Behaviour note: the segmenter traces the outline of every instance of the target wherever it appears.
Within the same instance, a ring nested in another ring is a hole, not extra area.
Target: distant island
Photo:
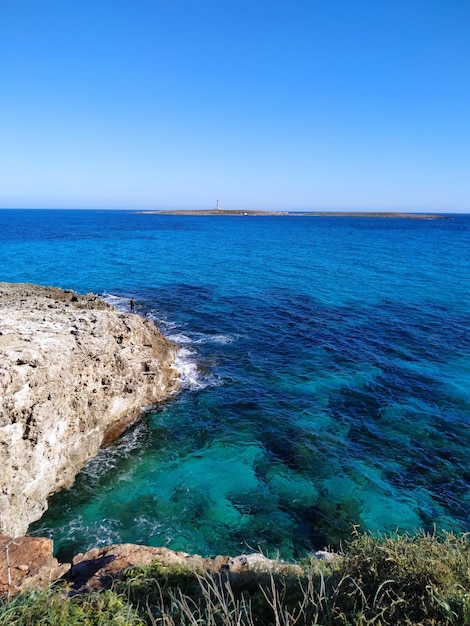
[[[246,210],[240,209],[228,210],[230,209],[209,209],[207,210],[164,210],[136,211],[137,214],[187,215],[196,216],[261,216],[312,217],[352,217],[385,218],[416,219],[423,219],[427,220],[440,219],[444,219],[443,215],[434,214],[391,212],[349,212],[345,211],[341,212],[301,212],[279,211]]]

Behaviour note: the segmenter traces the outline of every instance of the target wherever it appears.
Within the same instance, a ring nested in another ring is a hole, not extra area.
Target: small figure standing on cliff
[[[130,301],[130,312],[133,313],[135,312],[135,301],[133,297],[132,297]]]

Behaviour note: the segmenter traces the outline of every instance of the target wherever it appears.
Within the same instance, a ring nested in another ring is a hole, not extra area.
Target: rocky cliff
[[[142,409],[163,399],[177,388],[177,372],[171,367],[178,348],[162,336],[152,323],[136,315],[122,313],[110,306],[93,294],[82,296],[70,291],[36,285],[0,283],[0,532],[16,537],[25,534],[29,524],[40,518],[47,507],[47,499],[52,493],[71,485],[76,475],[88,460],[96,454],[100,447],[115,438],[141,414]]]

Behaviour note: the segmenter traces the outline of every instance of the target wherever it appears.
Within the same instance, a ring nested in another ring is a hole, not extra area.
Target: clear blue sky
[[[0,0],[0,207],[143,208],[212,208],[219,196],[224,208],[312,210],[329,209],[365,209],[470,212],[470,0]]]

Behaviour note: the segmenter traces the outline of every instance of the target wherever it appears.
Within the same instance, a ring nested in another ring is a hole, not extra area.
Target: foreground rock
[[[59,579],[71,569],[68,564],[61,565],[53,556],[53,541],[46,538],[22,537],[14,539],[0,534],[0,597],[8,598],[30,587],[39,588],[46,588],[54,581]]]
[[[16,537],[24,535],[30,523],[40,518],[47,507],[47,498],[60,489],[71,485],[77,473],[102,445],[116,438],[141,413],[142,408],[157,403],[176,389],[178,373],[171,367],[178,348],[163,337],[151,322],[136,315],[121,313],[94,295],[80,296],[71,291],[25,284],[0,283],[0,532]]]
[[[244,571],[281,573],[285,571],[300,573],[302,569],[297,565],[289,564],[279,560],[272,560],[260,554],[241,555],[236,557],[220,556],[209,558],[173,551],[163,547],[151,547],[132,544],[113,545],[90,550],[85,554],[76,555],[71,564],[60,564],[53,556],[53,547],[52,540],[43,538],[25,537],[14,539],[0,535],[0,597],[11,597],[31,587],[38,588],[46,588],[53,582],[60,579],[71,584],[71,593],[97,591],[111,588],[115,580],[120,578],[125,570],[130,567],[149,565],[156,562],[169,566],[181,566],[193,570],[211,572],[229,572],[234,574]]]
[[[83,592],[96,591],[111,588],[113,581],[119,578],[128,567],[149,565],[155,562],[161,563],[167,566],[179,566],[193,570],[209,572],[224,572],[238,573],[242,571],[267,572],[281,572],[286,570],[300,572],[300,566],[289,564],[280,560],[272,560],[259,553],[240,555],[235,557],[223,556],[217,556],[213,558],[174,551],[164,547],[153,547],[131,544],[119,544],[93,549],[84,554],[80,554],[74,557],[70,569],[63,575],[63,579],[73,584],[73,590]]]

